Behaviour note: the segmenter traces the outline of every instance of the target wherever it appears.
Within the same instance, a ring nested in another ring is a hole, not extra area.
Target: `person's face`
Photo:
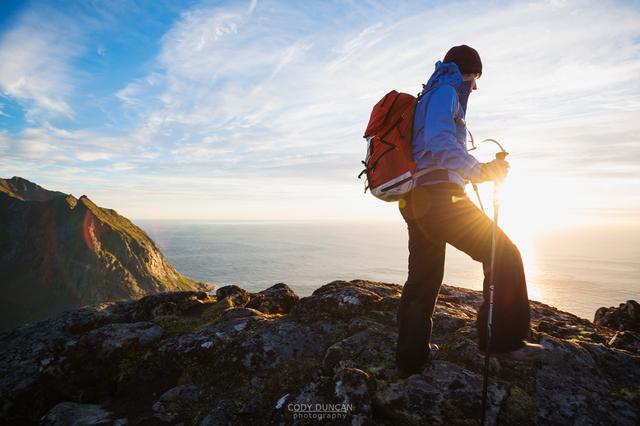
[[[477,90],[477,85],[476,80],[480,78],[480,74],[475,73],[473,74],[463,74],[463,80],[466,81],[472,81],[471,86],[472,90]]]

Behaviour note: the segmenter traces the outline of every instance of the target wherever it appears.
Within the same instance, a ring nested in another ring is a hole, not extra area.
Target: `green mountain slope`
[[[207,285],[192,280],[181,274],[169,263],[146,233],[116,211],[99,207],[84,195],[78,199],[71,195],[47,190],[22,178],[15,177],[11,179],[0,179],[0,331],[25,322],[42,319],[63,310],[106,301],[133,299],[161,291],[205,289]]]

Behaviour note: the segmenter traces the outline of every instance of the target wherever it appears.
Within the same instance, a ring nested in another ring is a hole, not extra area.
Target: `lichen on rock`
[[[421,372],[404,378],[395,366],[396,314],[402,287],[392,284],[356,280],[332,282],[299,299],[288,286],[280,283],[256,294],[235,286],[222,287],[216,295],[195,291],[163,293],[133,301],[101,304],[61,314],[51,320],[30,324],[0,335],[0,423],[5,424],[54,424],[61,419],[69,425],[90,417],[111,424],[217,424],[470,425],[479,424],[484,359],[478,351],[475,312],[483,298],[479,292],[444,285],[434,315],[433,339],[442,350]],[[640,420],[640,362],[635,331],[618,329],[629,321],[597,324],[533,301],[531,338],[550,350],[547,359],[527,364],[491,359],[487,424],[508,425],[614,424],[635,426]]]

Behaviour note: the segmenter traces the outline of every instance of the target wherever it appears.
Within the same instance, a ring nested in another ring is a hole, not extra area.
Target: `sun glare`
[[[563,190],[555,186],[551,182],[530,177],[526,174],[512,170],[507,180],[499,188],[498,194],[499,206],[499,225],[518,247],[521,252],[527,277],[532,277],[536,275],[536,256],[534,248],[534,239],[538,235],[551,230],[563,228],[573,224],[573,219],[568,212],[568,203],[567,198],[562,196]],[[493,183],[484,183],[479,186],[480,193],[487,215],[493,219]],[[534,281],[528,283],[530,299],[538,299],[542,296]],[[477,204],[477,199],[474,194],[468,193]]]

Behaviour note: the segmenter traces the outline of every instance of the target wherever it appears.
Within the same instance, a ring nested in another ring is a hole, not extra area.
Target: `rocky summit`
[[[255,294],[233,285],[219,288],[216,294],[190,291],[154,294],[135,301],[105,303],[64,313],[53,319],[26,325],[0,335],[0,424],[81,425],[306,425],[327,424],[364,425],[478,425],[480,420],[483,361],[476,344],[475,315],[482,298],[479,292],[444,285],[435,310],[433,339],[441,349],[421,373],[403,377],[395,367],[396,313],[402,289],[400,285],[358,280],[332,282],[315,290],[312,295],[300,298],[282,282]],[[636,425],[640,423],[640,357],[635,333],[628,330],[627,340],[616,339],[628,311],[627,306],[600,313],[600,318],[617,319],[615,328],[600,325],[533,301],[531,340],[541,343],[550,351],[545,359],[528,364],[491,359],[487,424],[510,425]]]
[[[78,199],[68,194],[48,190],[23,178],[14,177],[10,179],[0,179],[0,330],[5,330],[25,322],[43,319],[64,310],[101,302],[138,298],[154,292],[181,290],[204,290],[208,285],[191,280],[179,273],[167,261],[149,237],[133,223],[113,210],[99,207],[84,195]]]

